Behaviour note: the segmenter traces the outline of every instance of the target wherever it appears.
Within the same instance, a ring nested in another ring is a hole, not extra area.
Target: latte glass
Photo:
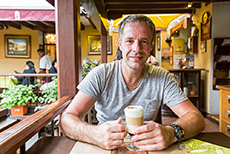
[[[144,111],[143,107],[139,106],[129,106],[124,109],[124,110],[126,118],[126,129],[130,136],[133,136],[133,130],[138,127],[142,125],[143,125],[143,119]],[[127,145],[127,149],[131,151],[141,151],[138,147],[133,144],[133,142],[131,142],[131,143]]]

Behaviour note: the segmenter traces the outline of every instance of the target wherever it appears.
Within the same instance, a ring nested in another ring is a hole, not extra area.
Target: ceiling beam
[[[0,22],[8,25],[17,29],[21,29],[21,25],[13,21],[2,21]]]
[[[24,26],[33,30],[35,26],[31,24],[27,23],[29,22],[23,21],[17,21],[15,22]]]
[[[51,27],[55,28],[55,22],[53,21],[42,21],[43,23]]]
[[[44,29],[47,29],[49,27],[43,23],[39,21],[31,21],[29,22],[33,23],[38,26]]]

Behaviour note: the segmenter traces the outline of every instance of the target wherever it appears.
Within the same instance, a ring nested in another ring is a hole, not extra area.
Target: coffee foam
[[[143,116],[144,110],[142,106],[129,106],[125,108],[124,111],[126,116],[134,118],[141,117]]]

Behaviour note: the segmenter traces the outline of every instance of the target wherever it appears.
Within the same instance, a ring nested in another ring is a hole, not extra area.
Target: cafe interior
[[[158,66],[166,69],[172,74],[182,90],[190,100],[200,111],[204,117],[211,121],[206,123],[206,125],[214,123],[219,130],[214,133],[201,134],[197,139],[225,147],[230,148],[230,42],[229,19],[230,9],[230,1],[226,0],[128,0],[66,0],[62,1],[46,0],[34,1],[20,0],[21,3],[12,2],[16,0],[8,0],[0,5],[0,94],[5,89],[9,89],[13,86],[19,84],[15,76],[25,76],[36,77],[36,83],[41,84],[41,77],[57,76],[57,98],[54,102],[44,106],[37,111],[28,110],[28,114],[12,116],[9,110],[0,107],[0,153],[39,153],[69,153],[76,148],[76,142],[64,136],[58,126],[58,117],[69,104],[77,92],[76,87],[92,68],[103,63],[108,63],[116,60],[116,55],[119,45],[118,28],[123,19],[131,14],[144,14],[152,20],[156,27],[156,33],[154,38],[152,55],[157,59]],[[39,69],[39,56],[36,51],[40,48],[44,49],[45,53],[57,59],[57,74],[16,74],[15,71],[22,72],[25,68],[25,63],[29,60],[33,62],[37,73]],[[176,120],[176,116],[167,106],[162,105],[159,113],[163,124],[167,117]],[[10,52],[13,45],[14,50],[16,45],[20,48],[19,44],[9,41],[26,40],[24,46],[27,51],[18,53]],[[97,124],[96,112],[93,107],[85,118],[86,122],[93,124]],[[83,65],[85,58],[91,59],[89,64]],[[89,147],[95,150],[99,150],[94,147]],[[83,149],[88,147],[84,145]]]

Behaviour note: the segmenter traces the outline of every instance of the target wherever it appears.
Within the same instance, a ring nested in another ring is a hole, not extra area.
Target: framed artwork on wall
[[[201,53],[205,53],[206,51],[206,41],[201,41],[200,44],[200,49]]]
[[[4,36],[5,42],[5,57],[14,58],[30,58],[31,53],[30,36],[28,35],[6,35]]]
[[[208,12],[204,12],[204,14],[202,16],[201,31],[201,41],[202,41],[206,40],[211,39],[211,17],[210,12],[206,11]]]
[[[101,53],[101,37],[100,35],[97,35],[93,36],[88,36],[88,54],[91,55],[100,55]],[[107,54],[110,55],[112,54],[111,36],[108,36],[107,39]]]

